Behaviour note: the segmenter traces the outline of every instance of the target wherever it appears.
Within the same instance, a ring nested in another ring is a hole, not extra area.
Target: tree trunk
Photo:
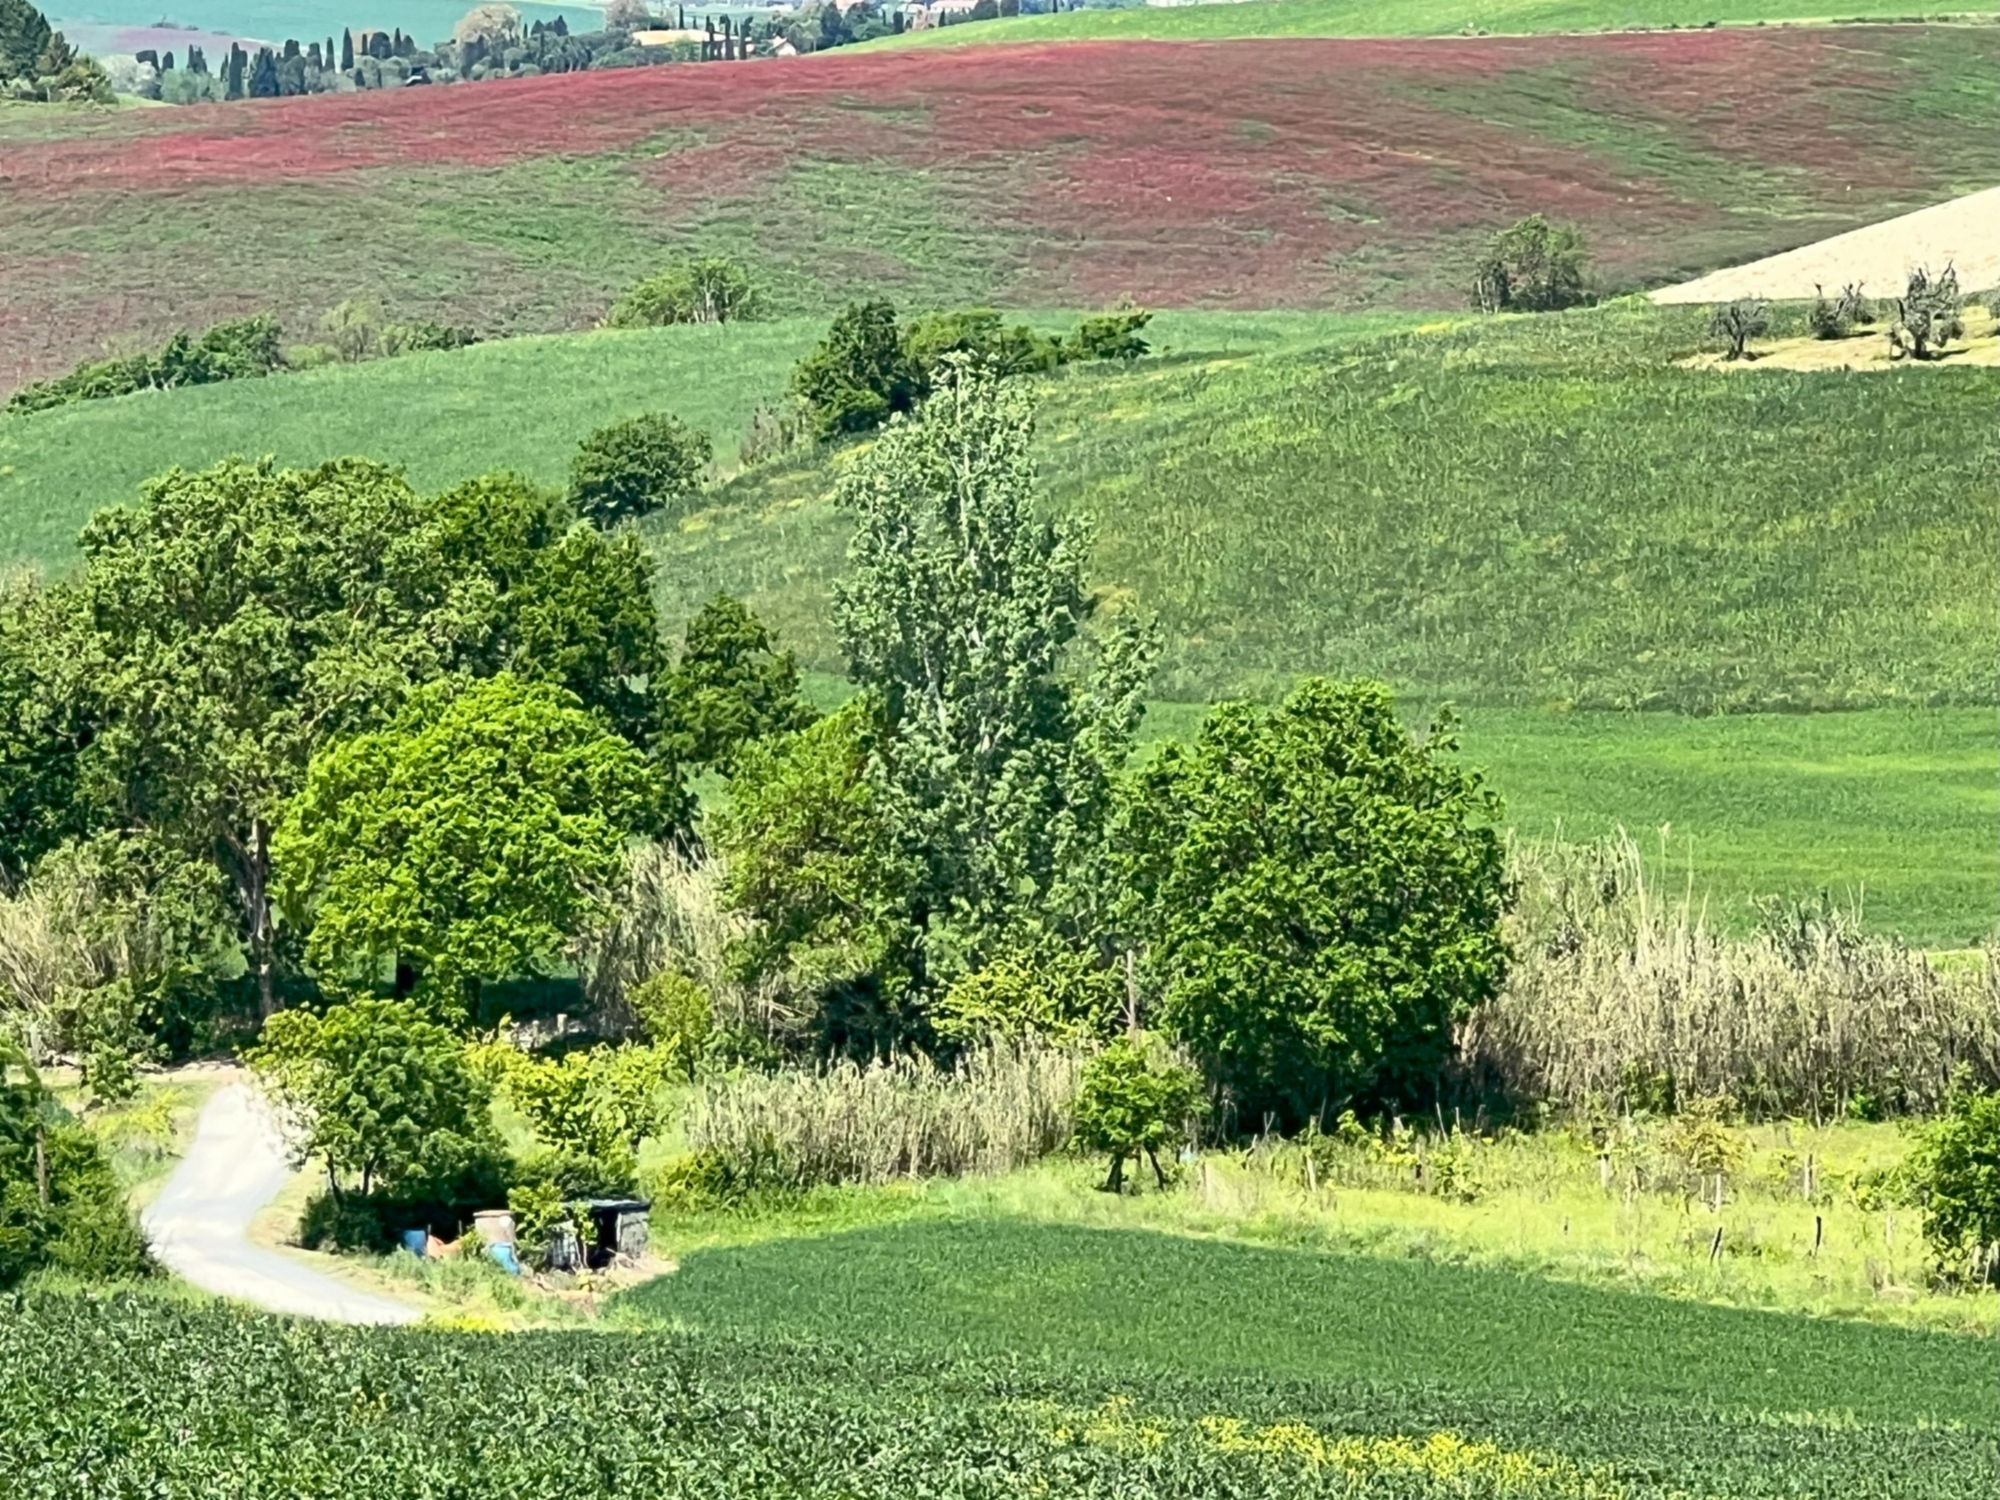
[[[1158,1187],[1163,1190],[1167,1187],[1167,1181],[1164,1172],[1154,1150],[1149,1145],[1146,1149],[1146,1154],[1154,1170]]]
[[[1120,1152],[1113,1155],[1108,1178],[1101,1189],[1116,1194],[1122,1190],[1124,1153]]]
[[[269,889],[270,860],[269,849],[270,827],[263,818],[253,819],[251,838],[246,861],[246,893],[249,909],[251,960],[256,979],[260,1019],[268,1019],[278,1008],[274,984],[273,928]]]

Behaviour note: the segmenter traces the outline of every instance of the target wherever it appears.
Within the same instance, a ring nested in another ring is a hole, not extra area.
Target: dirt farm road
[[[420,1315],[413,1308],[356,1291],[274,1251],[252,1244],[247,1233],[252,1220],[282,1189],[291,1172],[282,1139],[254,1091],[244,1083],[232,1083],[216,1091],[203,1108],[191,1146],[141,1220],[156,1257],[174,1272],[211,1293],[256,1304],[271,1311],[355,1324],[409,1323]]]

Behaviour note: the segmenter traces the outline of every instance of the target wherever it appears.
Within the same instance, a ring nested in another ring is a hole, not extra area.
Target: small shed
[[[605,1266],[618,1257],[635,1261],[643,1259],[648,1250],[650,1202],[636,1199],[595,1199],[583,1204],[593,1230],[587,1259],[593,1268]]]

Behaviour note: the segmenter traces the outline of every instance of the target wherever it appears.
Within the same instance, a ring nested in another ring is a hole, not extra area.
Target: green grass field
[[[863,45],[878,48],[1109,39],[1178,40],[1307,36],[1394,37],[1484,33],[1505,35],[1840,21],[1992,16],[1990,10],[1907,11],[1875,0],[1830,13],[1824,0],[1401,0],[1392,6],[1360,0],[1247,0],[1243,3],[1089,9],[935,28]]]
[[[1264,692],[1304,672],[1377,675],[1409,692],[1471,704],[1736,711],[1991,703],[2000,532],[1990,494],[2000,443],[1990,418],[2000,374],[1986,369],[1816,374],[1682,369],[1675,362],[1704,343],[1699,311],[1621,303],[1579,314],[1484,323],[1463,317],[1363,344],[1142,361],[1128,372],[1076,371],[1049,384],[1039,421],[1043,482],[1052,504],[1097,517],[1096,576],[1117,601],[1156,613],[1165,631],[1161,696],[1198,700]],[[815,666],[835,666],[827,598],[843,561],[845,525],[826,498],[844,453],[760,469],[720,491],[707,512],[654,528],[670,619],[719,586],[749,598]]]
[[[711,433],[724,468],[734,467],[736,447],[757,404],[783,398],[792,364],[824,333],[824,320],[799,318],[770,322],[506,339],[456,351],[311,370],[267,379],[155,392],[0,418],[0,562],[61,569],[73,558],[76,533],[94,509],[134,499],[143,480],[170,467],[203,467],[229,455],[268,456],[293,467],[358,454],[403,466],[419,489],[436,489],[483,472],[510,468],[549,484],[564,483],[576,444],[597,427],[640,411],[668,410]],[[1219,354],[1364,336],[1420,322],[1414,314],[1248,314],[1162,313],[1152,327],[1156,345]],[[1074,323],[1074,313],[1023,314],[1053,328]]]
[[[1991,1448],[1993,1376],[1986,1340],[1721,1308],[1429,1262],[1287,1250],[1149,1232],[982,1218],[914,1221],[817,1238],[785,1239],[688,1255],[677,1272],[623,1298],[626,1316],[697,1334],[796,1339],[942,1362],[1004,1358],[1119,1382],[1171,1377],[1195,1387],[1240,1382],[1287,1385],[1300,1409],[1332,1385],[1389,1378],[1422,1389],[1432,1404],[1507,1445],[1553,1450],[1580,1461],[1625,1464],[1667,1490],[1729,1496],[1857,1494],[1863,1470],[1910,1466],[1895,1482],[1943,1495],[1970,1481]],[[1756,1473],[1785,1450],[1779,1431],[1833,1432],[1844,1437],[1810,1444],[1825,1459],[1794,1455],[1781,1489]],[[1566,1436],[1534,1431],[1529,1413],[1565,1412]]]

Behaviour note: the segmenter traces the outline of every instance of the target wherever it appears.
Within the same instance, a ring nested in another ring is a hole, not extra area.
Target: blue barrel
[[[410,1229],[402,1232],[400,1239],[402,1248],[420,1260],[425,1256],[428,1237],[428,1231],[423,1229]]]
[[[513,1246],[499,1243],[486,1246],[487,1255],[508,1275],[518,1277],[521,1273],[521,1268]]]

